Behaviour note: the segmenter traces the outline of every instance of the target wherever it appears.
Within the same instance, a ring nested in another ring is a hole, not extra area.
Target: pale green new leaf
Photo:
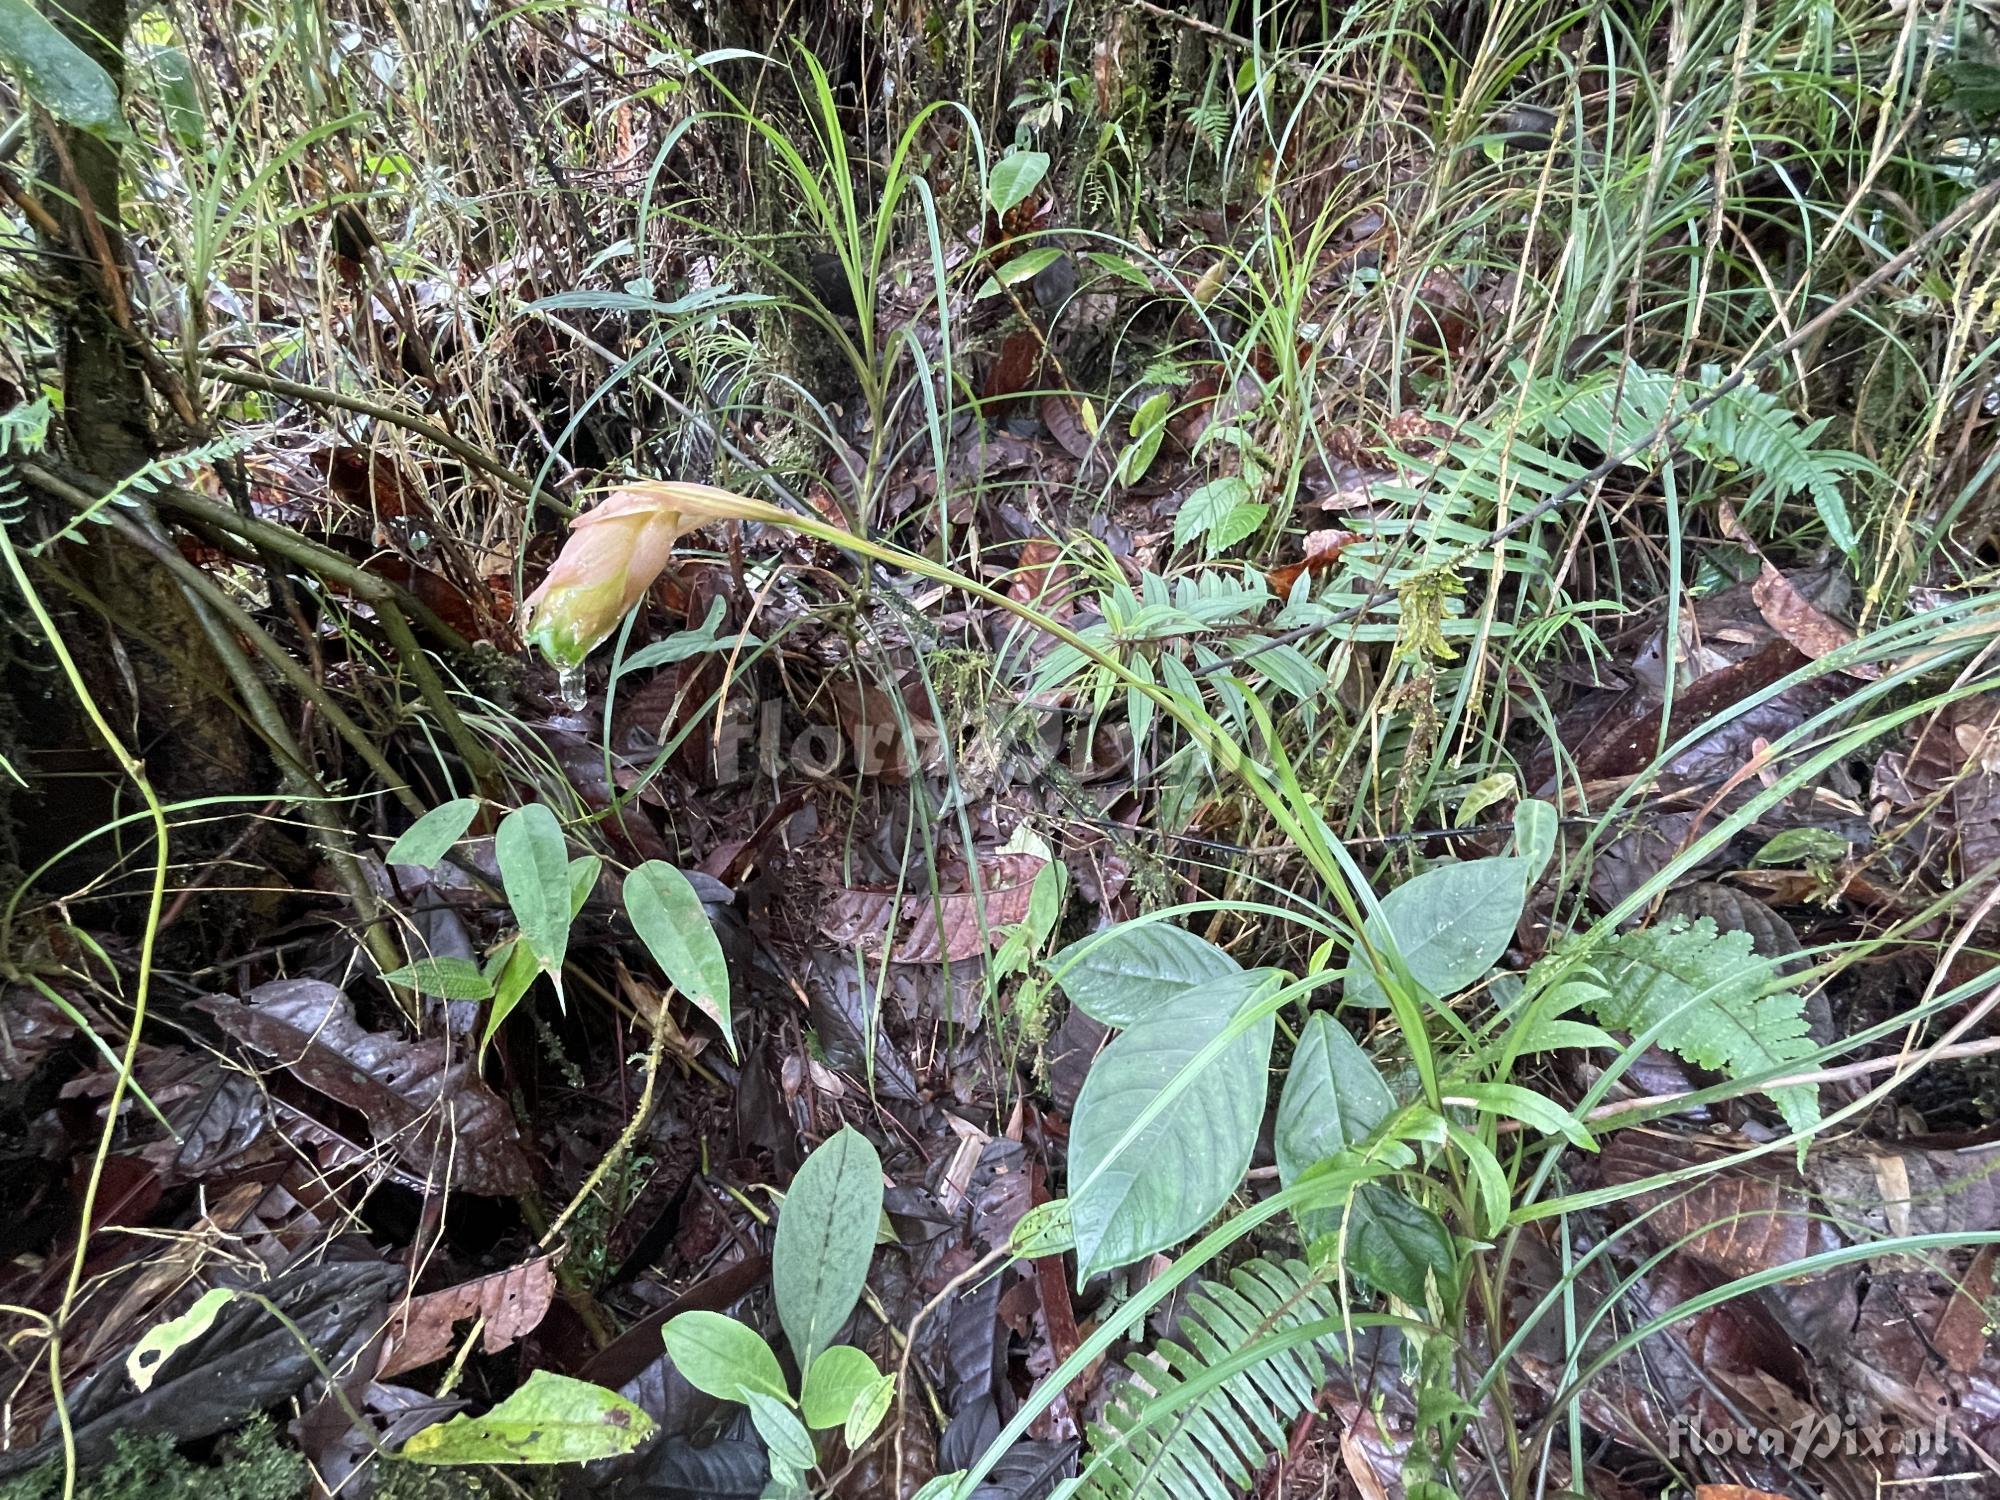
[[[764,1339],[745,1324],[716,1312],[698,1310],[680,1314],[667,1322],[663,1330],[664,1344],[676,1370],[696,1389],[721,1400],[745,1402],[749,1392],[760,1391],[781,1399],[789,1399],[785,1378],[776,1356]]]

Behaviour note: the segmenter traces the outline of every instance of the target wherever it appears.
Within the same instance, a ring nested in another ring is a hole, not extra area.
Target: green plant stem
[[[651,1115],[659,1068],[664,1052],[668,1030],[663,1014],[652,1019],[652,1038],[645,1056],[642,1090],[632,1115],[620,1135],[564,1208],[537,1236],[538,1247],[546,1251],[565,1226],[629,1152]]]
[[[329,389],[205,360],[199,367],[201,375],[236,386],[365,415],[419,435],[454,454],[472,468],[533,503],[540,494],[535,484],[482,450],[431,421],[379,402]]]
[[[4,525],[0,525],[0,555],[86,716],[146,805],[154,836],[155,857],[133,991],[132,1012],[126,1044],[105,1107],[105,1122],[84,1188],[76,1244],[58,1312],[50,1327],[50,1380],[63,1442],[65,1500],[74,1500],[77,1473],[77,1457],[61,1379],[61,1339],[84,1279],[96,1200],[107,1161],[120,1126],[123,1098],[132,1081],[146,1016],[169,865],[170,832],[163,807],[142,762],[130,752],[105,717],[26,572]]]

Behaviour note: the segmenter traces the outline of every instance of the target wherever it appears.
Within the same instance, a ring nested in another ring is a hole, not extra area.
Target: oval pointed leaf
[[[1025,200],[1040,184],[1049,170],[1050,158],[1047,153],[1036,151],[1015,151],[1004,157],[993,167],[989,182],[989,198],[995,215],[1004,215]]]
[[[850,1451],[857,1451],[886,1416],[895,1394],[895,1377],[885,1374],[869,1389],[857,1396],[843,1424],[843,1440]]]
[[[752,1423],[769,1450],[774,1466],[802,1472],[812,1467],[817,1458],[810,1435],[797,1417],[783,1401],[761,1392],[750,1392],[747,1397]]]
[[[686,875],[664,861],[650,860],[636,868],[624,879],[623,894],[627,912],[642,942],[673,986],[715,1021],[734,1056],[729,975],[726,959],[704,906]]]
[[[509,1397],[482,1417],[459,1416],[413,1435],[397,1456],[408,1461],[430,1464],[537,1464],[589,1462],[630,1452],[652,1436],[656,1424],[641,1408],[610,1390],[540,1369]]]
[[[1273,1143],[1282,1186],[1290,1187],[1312,1166],[1367,1138],[1395,1108],[1395,1100],[1373,1061],[1336,1018],[1316,1012],[1307,1019],[1290,1066],[1276,1117]],[[1331,1231],[1336,1220],[1325,1210],[1308,1210],[1299,1217],[1308,1241]]]
[[[841,1426],[846,1422],[857,1401],[872,1391],[881,1378],[881,1373],[866,1353],[856,1347],[842,1345],[829,1348],[814,1362],[804,1381],[800,1397],[801,1414],[809,1428],[828,1429]]]
[[[1426,1278],[1433,1277],[1448,1306],[1457,1263],[1452,1236],[1437,1216],[1381,1182],[1360,1184],[1345,1210],[1344,1247],[1338,1210],[1330,1236],[1315,1242],[1315,1252],[1322,1255],[1343,1247],[1348,1267],[1365,1279],[1416,1308],[1428,1307]]]
[[[1128,923],[1077,941],[1053,956],[1049,967],[1071,1003],[1094,1019],[1114,1027],[1131,1027],[1159,1014],[1177,998],[1242,971],[1240,965],[1220,948],[1189,932],[1161,921]]]
[[[1533,872],[1528,860],[1511,856],[1469,860],[1428,870],[1383,897],[1379,914],[1370,917],[1364,927],[1372,944],[1398,951],[1416,983],[1431,996],[1448,996],[1480,979],[1505,952],[1524,908],[1528,879]],[[1381,985],[1364,963],[1357,962],[1347,971],[1346,996],[1350,1003],[1375,1007],[1387,1003]]]
[[[845,1127],[807,1156],[789,1190],[779,1217],[772,1262],[773,1289],[779,1317],[803,1373],[809,1377],[814,1358],[831,1344],[860,1297],[871,1261],[882,1207],[883,1187],[880,1161],[870,1142],[851,1127]]]
[[[1195,1061],[1241,1011],[1269,992],[1269,973],[1244,973],[1181,998],[1152,1019],[1126,1030],[1094,1063],[1077,1102],[1069,1150],[1070,1209],[1078,1253],[1080,1280],[1182,1241],[1221,1209],[1244,1178],[1264,1111],[1273,1019],[1267,1014],[1197,1069]],[[1163,1094],[1168,1100],[1135,1133],[1132,1128]]]
[[[524,940],[541,970],[557,978],[558,986],[572,919],[572,888],[567,847],[561,827],[552,810],[541,804],[530,804],[507,814],[496,831],[495,850],[504,888]]]
[[[120,111],[117,87],[103,67],[61,32],[27,0],[0,0],[0,63],[13,73],[24,91],[57,119],[106,139],[122,139],[128,134]]]
[[[385,857],[387,863],[429,869],[436,866],[468,829],[479,808],[477,799],[467,797],[449,801],[421,816],[393,844]]]
[[[699,1310],[678,1315],[665,1325],[663,1334],[666,1350],[680,1374],[698,1390],[722,1400],[746,1402],[748,1392],[760,1391],[781,1399],[789,1398],[784,1376],[776,1356],[764,1339],[746,1325],[721,1314]]]

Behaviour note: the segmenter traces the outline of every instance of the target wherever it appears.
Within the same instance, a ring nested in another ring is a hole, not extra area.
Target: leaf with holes
[[[406,1461],[428,1464],[543,1464],[591,1462],[631,1452],[651,1437],[656,1425],[643,1409],[612,1391],[546,1370],[535,1370],[520,1388],[482,1417],[459,1416],[419,1432],[395,1456]]]

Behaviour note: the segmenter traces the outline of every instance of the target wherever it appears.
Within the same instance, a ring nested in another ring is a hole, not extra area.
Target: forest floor
[[[1601,0],[1586,5],[968,0],[944,4],[386,6],[367,0],[40,12],[1,1],[0,317],[0,1390],[0,1500],[492,1496],[1462,1500],[2000,1496],[2000,383],[2000,52],[1984,5]]]

